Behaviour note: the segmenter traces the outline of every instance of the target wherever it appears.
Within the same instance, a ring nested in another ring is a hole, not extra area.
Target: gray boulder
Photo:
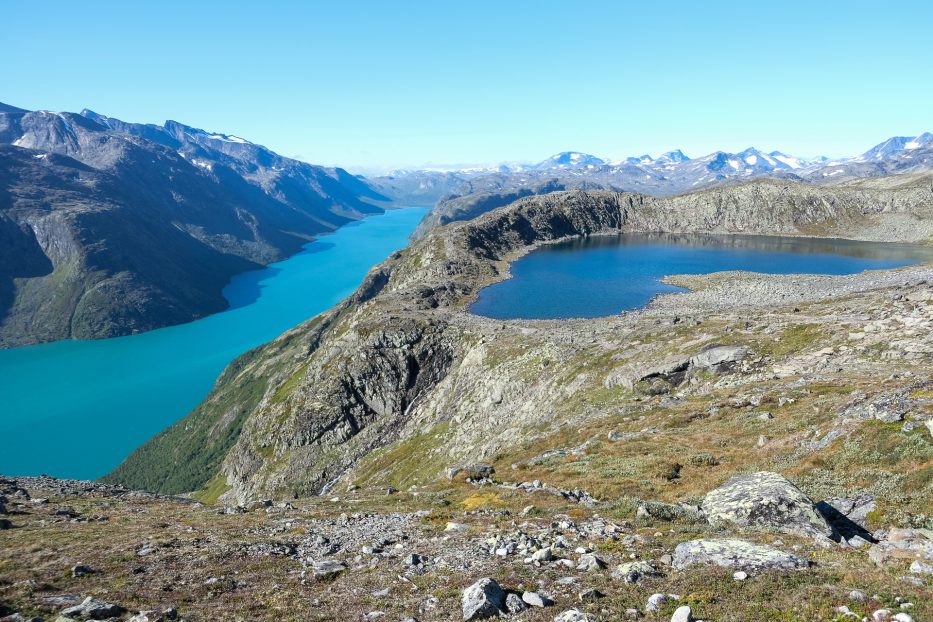
[[[506,614],[506,593],[494,579],[486,577],[478,581],[464,590],[462,596],[462,605],[463,619],[466,621],[483,619]]]
[[[794,570],[810,567],[809,563],[803,559],[768,546],[760,545],[737,539],[708,539],[683,542],[676,547],[672,567],[681,570],[696,565],[712,565],[744,571]]]
[[[748,356],[749,352],[748,348],[744,346],[717,346],[705,350],[690,358],[690,366],[699,369],[719,369],[727,367],[743,360]]]
[[[817,512],[811,499],[792,483],[779,474],[770,472],[760,472],[734,477],[722,486],[708,493],[703,501],[702,508],[709,522],[715,526],[735,526],[751,529],[775,530],[787,533],[825,539],[834,535],[834,531],[819,512]]]
[[[100,601],[91,597],[87,597],[82,603],[65,609],[60,614],[70,618],[85,618],[95,620],[102,620],[119,616],[126,610],[122,606]]]

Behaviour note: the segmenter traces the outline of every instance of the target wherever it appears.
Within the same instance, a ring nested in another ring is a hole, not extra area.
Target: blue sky
[[[933,2],[762,2],[484,1],[174,2],[67,2],[5,2],[0,71],[0,101],[28,108],[77,111],[85,107],[127,120],[160,123],[169,118],[207,129],[240,135],[292,157],[359,170],[427,165],[536,161],[560,150],[580,150],[615,158],[681,148],[690,156],[754,146],[804,155],[853,155],[892,135],[913,135],[933,127]]]

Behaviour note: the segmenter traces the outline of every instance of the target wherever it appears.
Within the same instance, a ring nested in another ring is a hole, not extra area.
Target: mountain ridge
[[[370,185],[341,169],[318,167],[283,157],[244,139],[209,133],[171,121],[162,126],[128,123],[85,110],[84,114],[23,110],[4,104],[0,113],[0,238],[8,241],[8,260],[0,264],[0,348],[68,338],[88,339],[121,335],[191,320],[228,307],[221,290],[233,275],[286,258],[314,237],[352,221],[383,210],[375,204],[389,200]]]

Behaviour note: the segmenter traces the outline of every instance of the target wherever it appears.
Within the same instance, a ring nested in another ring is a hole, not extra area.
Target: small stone
[[[469,529],[468,525],[460,523],[452,522],[448,522],[445,527],[444,532],[456,532],[465,531]]]
[[[164,622],[164,616],[155,611],[140,611],[138,614],[130,618],[127,622]]]
[[[527,591],[522,594],[522,600],[530,606],[541,608],[553,605],[554,601],[535,592],[527,592]]]
[[[913,617],[906,613],[898,613],[893,616],[892,620],[899,622],[914,622]]]
[[[858,590],[851,590],[848,595],[849,599],[856,602],[864,602],[868,599],[867,595],[863,592]]]
[[[891,611],[887,609],[880,609],[872,612],[872,622],[883,622],[889,620],[891,617]]]
[[[570,609],[559,614],[554,618],[554,622],[590,622],[591,620],[590,616],[576,609]]]
[[[671,618],[671,622],[693,622],[694,619],[692,615],[692,611],[690,607],[685,605],[678,608],[674,613]]]
[[[733,574],[733,579],[736,581],[743,581],[747,579],[748,578],[748,574],[746,572],[742,571],[738,571]]]
[[[506,610],[511,614],[517,614],[524,610],[528,607],[522,599],[515,593],[509,593],[506,598],[505,605],[506,603]]]
[[[626,617],[629,619],[639,619],[643,617],[641,611],[636,608],[628,608],[625,612]]]

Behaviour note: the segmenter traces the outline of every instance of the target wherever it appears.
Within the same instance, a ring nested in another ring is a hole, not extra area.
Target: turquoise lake
[[[0,439],[0,473],[7,475],[50,475],[69,478],[94,479],[112,470],[136,447],[189,412],[204,398],[221,372],[233,358],[334,305],[354,291],[370,268],[407,244],[407,238],[427,210],[420,208],[393,210],[344,227],[307,245],[301,253],[268,268],[236,276],[223,292],[232,305],[229,310],[189,323],[130,336],[94,341],[65,341],[0,351]]]
[[[484,288],[470,310],[476,314],[497,319],[544,319],[605,316],[645,306],[656,295],[684,290],[659,281],[662,277],[677,274],[700,274],[732,270],[777,274],[807,273],[836,275],[857,273],[866,270],[891,268],[933,260],[933,248],[919,245],[773,236],[638,234],[613,236],[597,236],[542,246],[511,265],[512,278]]]

